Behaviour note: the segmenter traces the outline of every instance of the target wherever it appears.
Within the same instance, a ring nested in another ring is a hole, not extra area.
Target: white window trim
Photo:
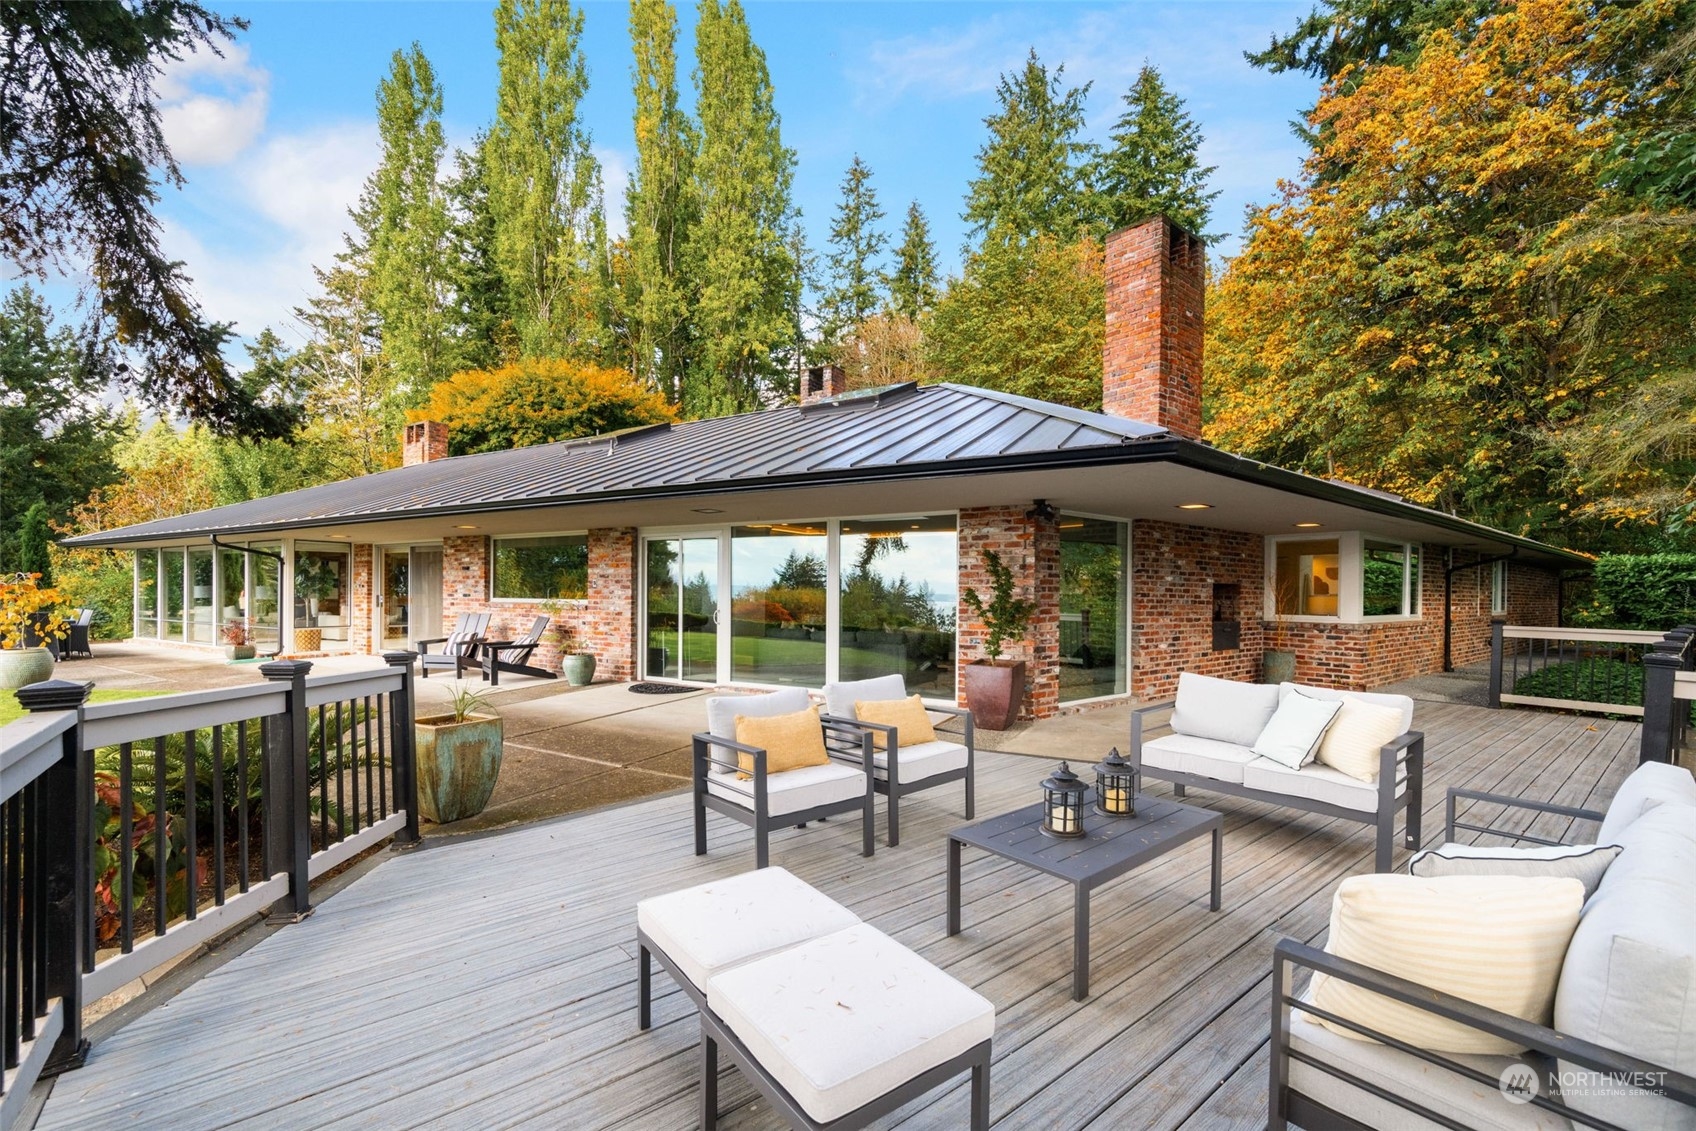
[[[588,597],[574,598],[523,597],[494,597],[495,581],[496,543],[503,541],[583,537],[587,548],[588,530],[574,530],[488,536],[488,567],[487,582],[489,603],[497,605],[535,605],[551,602],[567,607],[588,607]]]
[[[1424,621],[1423,601],[1418,612],[1367,616],[1364,612],[1364,566],[1365,544],[1368,540],[1403,546],[1405,555],[1410,550],[1420,555],[1420,575],[1403,566],[1403,607],[1408,608],[1423,582],[1424,556],[1422,543],[1361,530],[1265,536],[1263,619],[1295,624],[1372,624],[1417,623]],[[1280,543],[1317,541],[1334,537],[1338,543],[1340,589],[1337,615],[1331,616],[1306,614],[1278,616],[1275,603],[1277,548]]]
[[[1491,578],[1491,590],[1490,611],[1492,615],[1506,615],[1508,603],[1508,561],[1498,560],[1492,563]]]

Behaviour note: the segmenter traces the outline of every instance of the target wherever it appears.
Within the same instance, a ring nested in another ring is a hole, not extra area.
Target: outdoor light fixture
[[[475,530],[480,528],[475,525],[460,524],[455,526],[454,529],[465,530]]]
[[[1318,522],[1299,522],[1294,524],[1295,527],[1301,529],[1314,529],[1319,528],[1323,525]]]
[[[1055,837],[1072,838],[1082,836],[1084,832],[1082,821],[1086,786],[1069,768],[1064,760],[1052,775],[1041,783],[1044,795],[1042,833]]]
[[[1096,810],[1108,816],[1121,817],[1136,817],[1134,803],[1137,790],[1137,767],[1123,759],[1117,748],[1113,748],[1105,759],[1094,767],[1097,799]]]
[[[1026,518],[1034,518],[1044,521],[1054,521],[1058,516],[1058,510],[1045,499],[1037,499],[1030,510],[1026,512]]]
[[[692,508],[693,513],[704,514],[718,514],[723,513],[720,508],[704,507]]]
[[[1191,510],[1199,510],[1212,509],[1212,504],[1195,502],[1193,503],[1178,504],[1176,509]]]

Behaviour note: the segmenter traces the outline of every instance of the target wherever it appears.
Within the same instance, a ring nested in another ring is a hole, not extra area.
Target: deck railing
[[[6,1076],[0,1099],[0,1131],[6,1131],[36,1077],[77,1066],[82,1055],[80,1008],[256,915],[296,921],[311,912],[311,881],[387,838],[416,842],[412,652],[385,653],[383,669],[311,676],[307,661],[262,664],[265,684],[84,706],[92,685],[53,681],[17,693],[30,715],[0,729],[0,844],[4,849],[0,880],[6,964],[0,978]]]
[[[1644,712],[1641,736],[1640,762],[1657,761],[1677,761],[1688,740],[1691,726],[1692,703],[1696,701],[1696,626],[1687,625],[1671,630],[1644,658]]]
[[[1546,707],[1592,713],[1632,716],[1642,716],[1643,659],[1663,638],[1662,633],[1625,630],[1512,626],[1498,620],[1492,623],[1489,705],[1496,708],[1507,704]]]

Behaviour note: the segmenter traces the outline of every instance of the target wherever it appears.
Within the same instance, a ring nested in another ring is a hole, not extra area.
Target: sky
[[[856,153],[869,164],[893,243],[910,201],[919,201],[931,224],[944,270],[956,271],[966,228],[959,217],[1000,75],[1019,67],[1030,48],[1074,85],[1089,82],[1087,136],[1104,141],[1142,64],[1156,66],[1205,134],[1202,161],[1215,166],[1214,259],[1234,253],[1245,207],[1274,199],[1278,180],[1298,174],[1303,150],[1289,126],[1316,99],[1316,84],[1302,75],[1271,75],[1247,65],[1241,55],[1296,25],[1309,2],[969,3],[754,2],[745,4],[754,38],[768,58],[784,140],[799,156],[793,191],[815,249],[823,250],[843,175]],[[181,190],[165,188],[159,208],[167,253],[184,262],[209,318],[232,322],[245,339],[269,325],[294,345],[304,340],[291,312],[315,292],[312,267],[333,261],[352,205],[377,159],[374,94],[394,51],[417,41],[435,68],[444,92],[444,124],[450,146],[466,144],[492,117],[497,74],[490,0],[268,2],[212,0],[214,10],[248,19],[250,27],[220,59],[203,53],[171,67],[157,87],[165,133],[188,182]],[[621,231],[624,181],[633,160],[627,3],[589,2],[583,43],[591,78],[582,114],[605,170],[609,221]],[[680,3],[680,82],[688,102],[695,10]]]

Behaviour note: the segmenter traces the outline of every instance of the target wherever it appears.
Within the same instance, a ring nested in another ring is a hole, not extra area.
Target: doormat
[[[688,693],[697,691],[702,689],[690,686],[651,682],[637,682],[628,687],[630,691],[638,694],[659,695]]]

